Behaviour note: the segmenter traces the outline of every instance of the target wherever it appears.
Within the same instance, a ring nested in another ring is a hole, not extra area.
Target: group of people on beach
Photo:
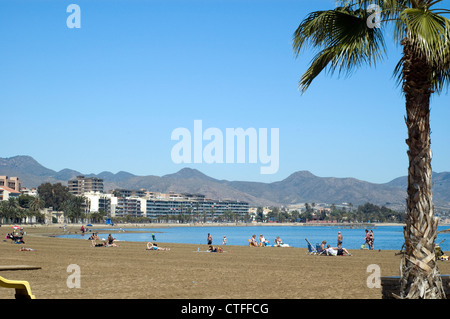
[[[14,233],[8,233],[5,237],[5,239],[11,239],[14,243],[19,244],[23,244],[25,243],[23,239],[23,234],[19,234],[12,232]]]
[[[364,247],[362,247],[360,248],[372,250],[374,249],[374,237],[373,230],[364,229],[366,234],[365,233],[364,243]]]
[[[211,234],[212,233],[208,233],[207,238],[208,252],[219,252],[219,253],[223,252],[223,249],[220,247],[215,247],[212,245],[213,239],[213,238]],[[227,245],[228,240],[227,239],[225,235],[222,240],[222,245]]]
[[[98,235],[98,233],[93,233],[89,238],[90,241],[91,239],[91,246],[94,247],[118,247],[118,245],[113,242],[116,240],[116,239],[111,236],[113,235],[109,234],[106,240],[101,240]]]
[[[343,241],[343,235],[339,230],[337,238],[337,247],[331,247],[325,240],[321,243],[319,252],[322,254],[335,256],[346,255],[351,255],[346,248],[342,247]],[[114,243],[115,240],[110,233],[106,240],[102,240],[98,237],[98,233],[93,233],[90,237],[92,247],[117,247],[118,245]],[[265,238],[261,233],[259,237],[259,243],[255,234],[249,239],[249,245],[252,247],[265,247],[270,246],[270,241]],[[365,242],[361,248],[373,250],[374,245],[374,238],[373,231],[366,230]],[[212,246],[213,238],[209,232],[207,238],[208,251],[215,252],[223,252],[222,248]],[[153,233],[152,236],[153,242],[148,242],[146,250],[170,250],[170,248],[165,248],[159,247],[155,242],[155,237]],[[281,238],[277,236],[274,241],[274,245],[270,247],[289,247],[289,244],[284,244]],[[225,235],[222,241],[222,245],[227,245],[227,239]]]
[[[159,247],[155,241],[156,241],[156,237],[154,233],[152,233],[152,241],[147,242],[147,246],[146,250],[155,251],[166,251],[171,249],[169,248],[167,248]]]
[[[18,228],[18,226],[14,226],[13,228],[14,228],[12,232],[7,234],[5,237],[5,240],[11,239],[15,244],[23,244],[25,243],[23,238],[25,234],[23,228]]]
[[[323,255],[332,256],[351,256],[351,255],[346,248],[342,247],[343,241],[343,237],[342,232],[338,231],[337,241],[337,245],[336,247],[332,247],[328,244],[326,240],[323,240],[320,246],[320,248],[318,248],[318,253]]]
[[[249,240],[249,245],[252,247],[265,247],[270,246],[270,241],[266,239],[263,235],[264,234],[260,234],[259,239],[259,244],[256,238],[256,237],[255,233]],[[284,244],[282,240],[279,236],[277,236],[274,241],[274,243],[273,247],[289,247],[289,245],[288,244]]]

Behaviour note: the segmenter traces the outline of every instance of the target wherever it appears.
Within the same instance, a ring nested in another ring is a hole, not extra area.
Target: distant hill
[[[345,202],[351,202],[354,206],[368,202],[379,205],[398,208],[405,205],[406,191],[406,177],[400,177],[383,184],[377,184],[350,178],[318,177],[307,171],[296,172],[281,181],[271,183],[218,180],[208,176],[195,169],[184,168],[175,173],[162,176],[139,176],[123,171],[115,174],[106,171],[99,174],[87,174],[66,168],[58,172],[43,166],[29,156],[16,156],[9,158],[0,158],[0,175],[18,176],[25,187],[36,187],[45,182],[68,184],[68,180],[79,175],[94,176],[104,179],[105,190],[110,190],[115,188],[136,189],[142,188],[157,192],[200,193],[214,199],[229,199],[247,201],[252,205],[285,205],[308,202],[339,204]],[[437,206],[450,207],[450,172],[434,173],[433,177],[434,185],[434,201]]]

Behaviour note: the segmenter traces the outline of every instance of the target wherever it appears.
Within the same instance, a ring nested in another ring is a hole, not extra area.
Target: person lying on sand
[[[326,253],[327,255],[338,256],[342,256],[346,255],[351,256],[351,254],[344,248],[329,247],[331,246],[329,245],[327,245]]]
[[[223,252],[223,249],[219,247],[216,247],[216,248],[211,245],[210,245],[208,250],[210,251],[208,252],[219,252],[219,253]]]
[[[35,251],[35,249],[22,247],[18,250],[21,251]]]
[[[146,250],[170,250],[170,248],[166,248],[158,247],[157,244],[150,242],[149,243],[148,241]]]

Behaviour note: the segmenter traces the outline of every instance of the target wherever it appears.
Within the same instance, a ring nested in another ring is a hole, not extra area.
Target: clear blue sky
[[[382,184],[407,173],[407,155],[404,99],[392,76],[393,69],[400,57],[400,49],[392,46],[392,38],[386,37],[390,56],[375,68],[362,68],[346,79],[321,74],[303,96],[298,90],[298,80],[307,67],[314,52],[307,52],[296,59],[292,49],[292,36],[299,23],[311,11],[334,8],[335,0],[70,0],[0,0],[0,118],[2,133],[0,156],[30,155],[43,165],[57,171],[68,167],[86,174],[91,173],[127,171],[139,175],[162,175],[176,172],[185,166],[195,168],[214,178],[231,180],[278,181],[299,170],[308,170],[317,176],[351,177]],[[171,131],[182,126],[193,132],[194,120],[202,120],[203,128],[214,127],[225,132],[226,128],[279,128],[279,171],[274,175],[260,175],[261,164],[175,164],[171,158],[171,151],[176,142],[171,140]],[[450,171],[450,97],[445,94],[432,98],[432,129],[433,171]],[[73,2],[81,7],[81,29],[68,29],[66,7]]]

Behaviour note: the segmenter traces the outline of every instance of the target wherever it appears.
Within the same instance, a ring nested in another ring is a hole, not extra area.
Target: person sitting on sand
[[[320,253],[322,253],[326,251],[326,246],[327,242],[324,240],[323,240],[320,246],[320,250],[319,248],[318,251]]]
[[[283,244],[282,240],[278,235],[275,240],[275,246],[277,247],[281,247]]]
[[[250,246],[254,247],[258,247],[257,241],[256,239],[256,235],[252,235],[251,239],[249,240],[250,242]]]
[[[90,246],[95,247],[99,247],[104,246],[104,243],[97,243],[97,240],[101,240],[100,239],[97,234],[98,233],[94,233],[90,236],[89,240],[90,238],[92,245]]]
[[[260,244],[260,246],[264,247],[266,244],[265,245],[266,240],[263,235],[264,234],[260,234],[259,238]]]
[[[327,255],[336,256],[342,256],[346,255],[351,256],[351,254],[344,248],[330,247],[330,245],[327,245],[326,253]]]
[[[146,250],[170,250],[170,248],[166,248],[158,247],[157,244],[150,242],[149,243],[148,241]]]
[[[112,237],[110,233],[106,241],[106,246],[114,247],[118,247],[119,246],[114,243],[115,238]]]

